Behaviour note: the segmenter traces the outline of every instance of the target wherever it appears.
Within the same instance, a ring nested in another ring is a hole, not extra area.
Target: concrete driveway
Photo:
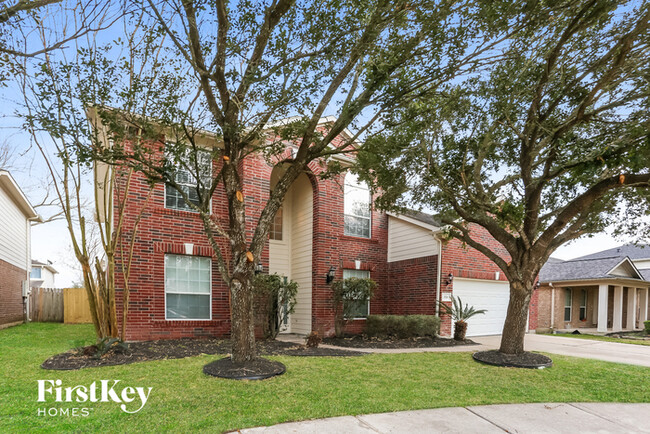
[[[530,351],[536,351],[569,356],[594,359],[612,362],[631,364],[650,367],[650,346],[608,342],[594,340],[531,334],[525,336],[525,350]],[[471,337],[475,342],[480,343],[483,349],[497,349],[500,344],[501,336],[486,336],[482,337]]]

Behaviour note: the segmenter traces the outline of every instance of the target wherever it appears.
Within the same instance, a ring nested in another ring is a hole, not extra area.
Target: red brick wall
[[[22,286],[22,281],[26,280],[26,270],[19,268],[0,259],[0,325],[8,324],[23,321],[23,309]]]
[[[398,315],[416,314],[435,315],[436,311],[436,291],[438,255],[405,260],[388,263],[389,274],[390,302],[386,313]]]

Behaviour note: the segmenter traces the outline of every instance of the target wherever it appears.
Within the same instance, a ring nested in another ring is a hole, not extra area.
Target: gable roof
[[[648,280],[637,269],[628,257],[611,256],[601,258],[589,259],[579,258],[567,261],[563,261],[553,258],[546,263],[540,271],[539,280],[543,282],[570,281],[575,280],[606,279],[613,279],[622,278],[640,280]]]
[[[40,220],[41,218],[32,206],[14,179],[8,171],[0,169],[0,188],[4,189],[15,204],[27,218],[29,220]]]
[[[628,244],[583,256],[575,259],[598,259],[616,256],[617,257],[628,257],[633,260],[650,258],[650,245],[646,244],[641,244],[637,245],[633,244]]]
[[[31,261],[32,267],[41,267],[45,268],[54,274],[58,274],[58,271],[53,267],[51,263],[44,263],[40,261],[32,259],[34,260]]]

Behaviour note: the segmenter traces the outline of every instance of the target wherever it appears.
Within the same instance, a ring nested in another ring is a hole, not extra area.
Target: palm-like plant
[[[451,315],[452,318],[455,324],[454,339],[461,341],[465,339],[467,328],[467,320],[472,317],[479,314],[483,314],[488,311],[485,309],[476,309],[468,304],[463,305],[462,300],[458,297],[451,296],[452,302],[451,306],[439,301],[438,304],[445,314]]]

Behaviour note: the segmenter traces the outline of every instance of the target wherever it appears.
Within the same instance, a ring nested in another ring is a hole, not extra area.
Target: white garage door
[[[509,299],[509,284],[506,282],[501,282],[465,279],[458,278],[453,280],[453,296],[461,298],[463,304],[468,304],[478,309],[487,309],[486,314],[476,315],[468,320],[468,325],[467,336],[476,336],[501,334],[506,316]]]

